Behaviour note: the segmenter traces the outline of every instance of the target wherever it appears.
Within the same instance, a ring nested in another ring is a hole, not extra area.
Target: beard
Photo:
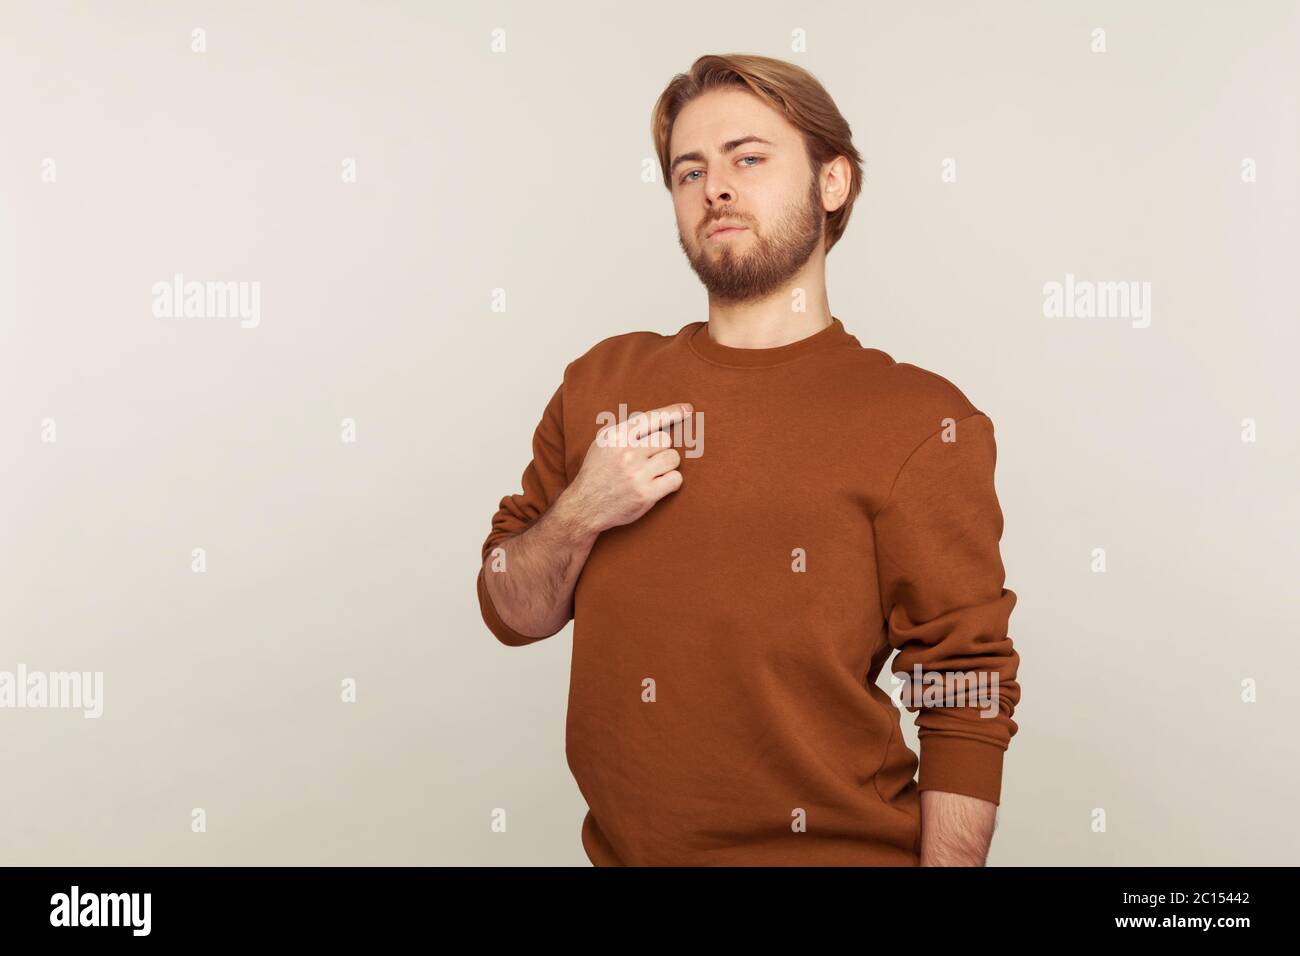
[[[788,207],[770,230],[759,232],[752,220],[731,216],[722,216],[742,222],[753,235],[750,250],[739,250],[726,240],[715,251],[707,248],[708,238],[693,252],[678,229],[679,243],[693,269],[713,300],[724,302],[742,302],[765,298],[779,289],[804,266],[823,238],[824,224],[817,179],[813,176],[807,193]]]

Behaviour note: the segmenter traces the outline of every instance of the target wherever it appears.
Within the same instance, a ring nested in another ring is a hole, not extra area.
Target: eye
[[[738,161],[742,163],[748,160],[754,160],[754,163],[745,167],[751,168],[765,161],[765,157],[750,154],[740,158]],[[693,182],[698,180],[690,178],[702,170],[692,170],[682,176],[678,182],[683,183]]]

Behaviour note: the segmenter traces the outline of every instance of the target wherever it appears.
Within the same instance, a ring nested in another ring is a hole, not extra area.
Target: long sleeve
[[[923,682],[912,691],[920,744],[919,790],[945,790],[999,803],[1004,756],[1018,727],[1012,717],[1021,693],[1016,677],[1020,659],[1008,634],[1009,617],[1016,602],[1015,593],[1003,587],[1005,575],[999,549],[1004,520],[993,485],[996,451],[993,422],[978,410],[930,436],[904,462],[886,501],[874,518],[880,591],[889,644],[898,650],[890,669],[908,683],[920,665]],[[963,701],[952,696],[959,680],[973,677]],[[930,671],[947,680],[945,684],[927,687]],[[996,700],[996,709],[983,697],[971,697],[974,688]]]
[[[563,417],[563,383],[555,392],[545,408],[532,440],[533,456],[522,475],[522,494],[513,494],[503,497],[491,523],[491,529],[482,546],[481,560],[486,560],[497,545],[508,537],[522,533],[544,512],[566,487]],[[480,565],[477,583],[477,591],[483,620],[495,636],[505,645],[518,646],[532,643],[545,638],[523,635],[508,626],[498,614],[486,586],[484,569]]]

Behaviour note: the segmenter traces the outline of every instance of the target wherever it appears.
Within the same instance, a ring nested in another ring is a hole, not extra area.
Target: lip
[[[708,237],[710,239],[719,239],[745,231],[746,227],[740,226],[733,227],[725,226],[711,232]]]

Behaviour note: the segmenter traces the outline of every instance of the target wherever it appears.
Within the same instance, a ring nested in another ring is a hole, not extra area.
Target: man
[[[1016,595],[1003,587],[993,425],[949,380],[861,345],[829,311],[824,280],[825,256],[843,233],[861,185],[861,162],[843,118],[820,83],[797,66],[757,56],[705,56],[672,81],[655,106],[652,128],[683,251],[708,292],[708,318],[669,335],[638,331],[606,339],[569,365],[536,430],[521,494],[504,497],[483,547],[477,590],[484,621],[499,640],[512,647],[542,640],[574,621],[566,747],[569,765],[590,808],[581,829],[584,848],[595,865],[983,865],[991,838],[1018,693],[1018,655],[1006,631]],[[899,708],[875,680],[894,650],[908,709],[918,714],[920,761],[902,739]]]

